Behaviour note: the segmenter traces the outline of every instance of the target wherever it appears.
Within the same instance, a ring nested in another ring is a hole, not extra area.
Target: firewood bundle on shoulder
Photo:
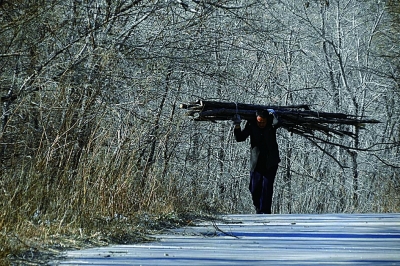
[[[308,105],[274,106],[260,105],[226,102],[197,100],[198,101],[180,105],[180,108],[188,110],[187,115],[192,117],[196,121],[206,121],[231,120],[235,114],[239,114],[243,120],[255,120],[255,115],[257,110],[264,110],[273,109],[279,118],[281,126],[289,131],[300,135],[311,136],[316,132],[320,132],[329,135],[334,135],[355,137],[354,130],[351,130],[351,126],[358,128],[362,128],[369,123],[380,123],[376,120],[342,113],[335,113],[312,111]]]

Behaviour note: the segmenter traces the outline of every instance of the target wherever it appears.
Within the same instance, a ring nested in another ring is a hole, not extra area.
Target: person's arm
[[[250,126],[249,122],[246,122],[245,128],[242,130],[240,126],[241,125],[236,125],[234,129],[234,132],[235,138],[237,142],[241,142],[246,140],[250,134],[251,129]]]

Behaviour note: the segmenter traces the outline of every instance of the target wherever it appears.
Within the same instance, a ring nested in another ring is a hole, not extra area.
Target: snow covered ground
[[[65,260],[51,263],[57,265],[230,265],[388,265],[400,265],[400,214],[334,214],[312,215],[230,215],[222,216],[223,220],[214,223],[208,222],[195,227],[190,227],[174,230],[169,234],[156,236],[160,241],[150,243],[131,245],[122,245],[67,252]]]

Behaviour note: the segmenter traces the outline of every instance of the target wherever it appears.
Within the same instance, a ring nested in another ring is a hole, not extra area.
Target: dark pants
[[[271,214],[271,209],[273,194],[273,188],[274,182],[278,167],[278,165],[270,168],[262,173],[255,171],[250,173],[250,181],[249,188],[252,195],[253,204],[259,214],[260,213]]]

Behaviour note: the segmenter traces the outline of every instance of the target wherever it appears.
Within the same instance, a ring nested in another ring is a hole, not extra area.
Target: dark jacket
[[[252,121],[247,121],[244,130],[234,128],[234,134],[237,142],[241,142],[246,140],[250,136],[251,149],[250,166],[250,171],[256,171],[262,173],[268,169],[279,164],[280,160],[279,154],[279,150],[276,138],[276,128],[269,124],[264,128],[258,127],[256,120]]]

